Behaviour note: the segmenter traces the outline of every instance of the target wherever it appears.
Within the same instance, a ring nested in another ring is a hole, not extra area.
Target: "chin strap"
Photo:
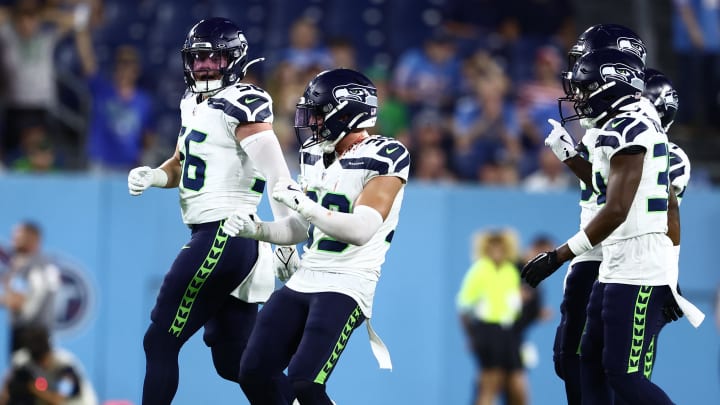
[[[264,61],[266,59],[263,57],[259,58],[257,58],[250,61],[242,68],[243,77],[245,76],[249,67],[254,64],[260,62]]]

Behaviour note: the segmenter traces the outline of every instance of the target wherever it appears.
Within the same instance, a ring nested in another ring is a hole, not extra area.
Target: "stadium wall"
[[[576,193],[529,194],[516,190],[412,184],[407,188],[400,224],[392,244],[376,295],[373,325],[391,350],[394,366],[393,372],[379,370],[372,356],[365,328],[358,329],[330,381],[330,395],[341,405],[366,404],[470,404],[474,367],[461,332],[454,304],[455,293],[470,262],[471,235],[479,229],[511,226],[519,232],[524,247],[537,233],[546,233],[561,241],[577,229],[578,210]],[[0,246],[7,246],[12,225],[21,219],[34,218],[45,228],[45,249],[66,259],[84,272],[95,296],[76,299],[73,308],[89,303],[90,319],[59,337],[59,343],[77,354],[84,364],[102,399],[127,399],[139,404],[144,368],[142,339],[162,276],[189,235],[188,229],[181,223],[176,191],[153,189],[138,199],[128,195],[125,177],[45,176],[0,176]],[[683,236],[681,266],[682,289],[709,317],[697,331],[683,320],[665,328],[659,341],[659,355],[653,377],[677,403],[717,403],[720,399],[718,368],[718,334],[713,324],[712,295],[720,280],[713,254],[718,245],[714,232],[720,224],[720,192],[689,189],[682,206]],[[181,352],[181,381],[175,404],[245,403],[238,387],[215,376],[209,352],[198,333]],[[535,326],[527,337],[538,350],[538,365],[529,372],[533,404],[563,404],[563,389],[553,370],[551,351],[562,287],[562,274],[557,274],[543,284],[547,306],[553,310],[553,319]],[[7,347],[7,333],[0,333],[0,347]],[[6,324],[6,311],[0,311],[0,324]],[[260,215],[270,216],[265,200]],[[0,360],[7,364],[6,351],[0,350]]]

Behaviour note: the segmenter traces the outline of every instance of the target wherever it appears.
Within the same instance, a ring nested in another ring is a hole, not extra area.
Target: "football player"
[[[191,230],[190,240],[181,250],[164,278],[143,343],[146,356],[146,367],[142,403],[146,405],[170,404],[178,385],[178,354],[182,346],[200,327],[204,327],[204,341],[210,347],[215,368],[222,378],[237,382],[241,357],[257,315],[258,302],[263,302],[275,288],[271,270],[265,263],[267,245],[251,239],[229,237],[222,229],[223,220],[237,210],[254,214],[266,184],[273,187],[279,179],[290,176],[273,128],[272,99],[263,89],[241,82],[249,66],[259,60],[247,61],[248,44],[241,30],[231,21],[221,18],[210,18],[198,22],[189,32],[181,51],[187,90],[180,103],[182,125],[174,155],[157,168],[141,167],[131,170],[128,177],[130,195],[141,195],[148,187],[179,188],[182,217]],[[284,205],[270,201],[275,219],[290,212]],[[286,248],[292,257],[295,248]]]
[[[654,107],[640,101],[644,86],[644,62],[638,57],[616,49],[600,49],[581,56],[568,77],[567,100],[574,102],[575,116],[585,128],[599,128],[592,157],[591,180],[594,188],[598,193],[597,202],[604,205],[584,228],[557,249],[539,255],[523,267],[522,277],[534,286],[556,270],[566,261],[588,251],[602,242],[603,260],[600,266],[598,282],[594,284],[587,310],[586,330],[580,341],[582,404],[612,404],[612,390],[623,402],[635,404],[672,404],[666,393],[648,379],[654,361],[656,336],[664,324],[663,306],[675,298],[686,313],[691,309],[677,293],[677,266],[672,247],[679,244],[679,222],[668,220],[669,206],[677,206],[676,195],[669,190],[669,150],[666,136]],[[702,321],[693,315],[691,322]]]
[[[655,69],[650,68],[646,68],[645,73],[645,89],[643,96],[647,98],[652,102],[656,109],[660,118],[663,128],[667,133],[672,125],[679,106],[679,97],[672,83],[667,76]],[[690,178],[690,173],[691,167],[689,159],[685,152],[677,145],[673,142],[669,142],[670,170],[669,174],[672,187],[677,197],[679,205],[681,203]]]
[[[580,356],[579,351],[580,339],[586,323],[586,309],[592,287],[598,276],[598,271],[602,258],[602,248],[598,245],[583,254],[573,258],[568,268],[564,282],[563,299],[560,307],[561,319],[556,332],[553,357],[556,373],[564,381],[568,405],[581,405],[580,387]],[[581,178],[589,168],[599,128],[588,128],[576,146],[572,138],[559,122],[549,119],[553,129],[545,141],[558,158],[576,173],[580,179],[581,197],[579,203],[581,208],[580,221],[580,230],[585,227],[601,207],[591,183],[585,183]],[[638,35],[626,27],[616,24],[599,24],[590,27],[580,35],[576,43],[568,53],[568,64],[567,71],[563,73],[563,83],[567,92],[569,85],[568,76],[571,72],[576,61],[583,55],[595,50],[607,48],[617,49],[639,57],[644,62],[646,54],[646,48]]]
[[[398,222],[404,187],[408,177],[410,157],[406,147],[394,139],[368,134],[367,129],[374,126],[377,115],[377,92],[372,82],[362,74],[348,69],[336,69],[321,73],[310,82],[296,107],[295,127],[299,138],[303,140],[301,150],[303,165],[302,187],[291,180],[278,182],[273,191],[273,199],[287,205],[295,214],[274,222],[256,222],[245,212],[236,213],[225,222],[225,233],[260,239],[278,244],[291,244],[306,240],[306,246],[299,269],[281,289],[273,293],[261,311],[240,366],[240,384],[252,404],[283,404],[278,381],[288,377],[299,403],[305,405],[332,404],[326,393],[326,384],[353,331],[365,321],[371,338],[371,345],[382,368],[390,368],[389,354],[370,326],[375,288]],[[287,377],[282,372],[287,367]]]

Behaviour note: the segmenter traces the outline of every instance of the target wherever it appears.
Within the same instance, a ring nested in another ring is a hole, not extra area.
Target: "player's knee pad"
[[[302,403],[304,402],[315,403],[314,401],[322,398],[326,398],[325,385],[306,380],[292,380],[292,388],[297,399]]]
[[[145,333],[143,341],[143,347],[147,357],[156,356],[165,357],[165,355],[173,355],[177,356],[183,343],[183,342],[178,339],[159,327],[155,322],[152,322]]]

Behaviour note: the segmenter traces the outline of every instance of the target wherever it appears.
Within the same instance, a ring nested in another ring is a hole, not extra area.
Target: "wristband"
[[[163,169],[157,168],[152,170],[152,180],[151,185],[155,187],[165,187],[168,182],[168,175]]]
[[[573,236],[566,242],[569,248],[576,257],[592,249],[593,247],[588,238],[584,230],[581,230]]]

